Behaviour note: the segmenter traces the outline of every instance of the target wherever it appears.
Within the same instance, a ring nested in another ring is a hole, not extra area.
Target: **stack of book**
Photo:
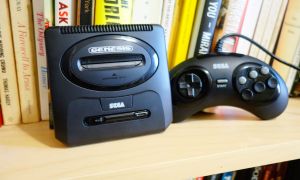
[[[109,0],[42,0],[24,0],[20,1],[8,0],[3,0],[0,9],[0,61],[1,65],[0,78],[0,91],[1,105],[3,117],[0,116],[0,123],[5,125],[36,122],[49,119],[49,108],[50,98],[48,86],[47,65],[44,38],[44,32],[47,27],[55,26],[114,24],[161,24],[164,28],[170,69],[187,59],[196,56],[214,52],[215,45],[218,39],[228,33],[238,33],[248,36],[280,57],[293,64],[298,66],[300,62],[300,1],[294,0],[191,0]],[[286,82],[289,90],[292,95],[300,94],[299,76],[297,72],[286,66],[274,61],[259,49],[243,39],[231,38],[224,42],[224,51],[241,53],[256,57],[274,66]]]

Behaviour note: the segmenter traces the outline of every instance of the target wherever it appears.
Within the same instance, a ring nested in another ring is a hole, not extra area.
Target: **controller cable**
[[[223,54],[228,52],[223,52],[223,44],[225,39],[227,38],[238,37],[244,39],[248,41],[252,44],[253,44],[261,50],[263,51],[270,56],[275,60],[298,71],[300,71],[300,68],[294,65],[289,63],[278,57],[265,48],[255,41],[246,36],[239,34],[235,33],[231,33],[223,36],[218,40],[216,45],[216,49],[215,49],[217,54]]]

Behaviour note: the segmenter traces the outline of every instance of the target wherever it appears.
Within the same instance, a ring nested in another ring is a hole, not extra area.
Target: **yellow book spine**
[[[171,68],[175,67],[178,64],[184,61],[187,57],[188,50],[191,33],[193,26],[194,18],[197,2],[197,0],[185,0],[183,3],[183,10],[182,8],[180,23],[178,31],[178,35],[173,52],[174,54],[171,60]]]
[[[36,80],[37,75],[35,71],[36,69],[36,63],[34,41],[34,33],[32,15],[32,7],[31,0],[23,0],[21,1],[9,0],[12,27],[15,55],[17,71],[18,83],[19,90],[22,121],[25,123],[36,122],[40,120],[37,87]]]
[[[3,0],[0,9],[0,62],[1,66],[0,75],[0,90],[1,102],[4,124],[6,125],[15,124],[19,124],[21,121],[21,117],[19,99],[17,80],[15,65],[15,61],[13,47],[10,19],[8,0]]]
[[[96,0],[95,9],[95,23],[96,25],[105,24],[130,24],[131,22],[132,9],[133,5],[133,0],[111,1],[100,0]]]
[[[168,65],[170,70],[172,66],[173,54],[174,56],[174,50],[176,43],[178,31],[178,28],[180,24],[180,17],[182,9],[183,1],[181,0],[176,0],[174,13],[172,23],[170,39],[169,44],[167,50],[168,48]]]

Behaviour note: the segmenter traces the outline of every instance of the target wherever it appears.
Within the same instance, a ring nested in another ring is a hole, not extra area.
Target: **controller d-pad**
[[[192,98],[196,98],[201,93],[202,87],[202,83],[201,79],[197,74],[193,73],[188,73],[184,74],[179,78],[178,83],[179,91],[182,96]]]

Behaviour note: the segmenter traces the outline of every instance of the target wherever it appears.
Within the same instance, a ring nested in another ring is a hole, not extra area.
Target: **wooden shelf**
[[[279,117],[273,120],[262,121],[250,114],[239,109],[225,107],[215,108],[216,114],[199,114],[190,119],[178,124],[173,124],[163,133],[101,143],[70,148],[66,147],[54,138],[54,132],[48,128],[48,122],[44,122],[32,124],[15,126],[5,126],[0,129],[0,179],[37,179],[46,177],[50,179],[56,178],[85,178],[108,179],[184,179],[251,167],[300,158],[300,99],[291,99],[287,110]]]

